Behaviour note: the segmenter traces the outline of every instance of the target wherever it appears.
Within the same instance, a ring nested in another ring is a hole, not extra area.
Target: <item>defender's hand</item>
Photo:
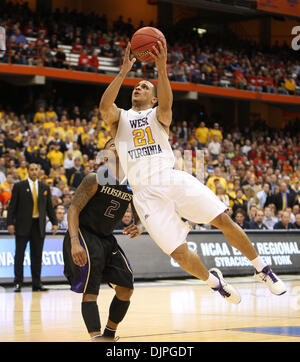
[[[123,234],[125,234],[129,236],[130,238],[131,239],[136,237],[142,234],[145,229],[142,225],[143,224],[134,225],[136,224],[131,224],[123,229]]]
[[[87,262],[87,256],[86,252],[82,246],[81,246],[80,242],[73,239],[72,241],[71,252],[72,257],[75,264],[81,267],[83,267]]]

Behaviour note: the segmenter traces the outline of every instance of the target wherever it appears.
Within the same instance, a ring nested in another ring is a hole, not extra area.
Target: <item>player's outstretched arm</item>
[[[130,59],[130,43],[128,43],[125,52],[124,60],[119,73],[118,74],[106,89],[101,98],[99,108],[102,117],[105,122],[110,126],[119,121],[120,109],[116,106],[115,101],[119,92],[121,86],[127,74],[131,69],[133,65],[137,58]]]
[[[84,178],[79,186],[76,190],[70,206],[69,208],[67,217],[68,221],[68,229],[70,237],[71,243],[71,252],[74,263],[79,266],[83,266],[87,263],[87,258],[86,253],[84,249],[81,245],[78,237],[79,229],[79,215],[81,211],[92,197],[93,197],[97,190],[98,185],[97,180],[96,173],[90,173]]]
[[[159,122],[168,130],[172,121],[172,113],[173,95],[169,79],[168,77],[166,65],[167,61],[167,45],[159,41],[158,42],[159,51],[155,46],[150,54],[153,58],[155,62],[158,73],[158,84],[157,88],[158,104],[157,113]]]

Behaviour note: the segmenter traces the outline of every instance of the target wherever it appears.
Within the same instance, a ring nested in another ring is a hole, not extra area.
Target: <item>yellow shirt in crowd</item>
[[[206,127],[198,127],[196,130],[196,134],[195,132],[196,137],[201,144],[206,144],[208,140],[209,133],[209,129]]]
[[[213,140],[213,137],[216,135],[221,142],[223,138],[223,136],[221,131],[216,129],[211,129],[210,132],[210,140]]]
[[[219,180],[219,183],[224,187],[225,193],[227,190],[227,183],[226,179],[222,177],[212,176],[207,180],[206,186],[211,189],[214,193],[216,193],[215,180]]]
[[[47,115],[43,112],[36,112],[34,116],[33,122],[35,123],[39,122],[43,122],[45,120],[46,116]]]
[[[20,167],[16,170],[18,170],[18,173],[21,181],[26,180],[28,176],[27,168]]]
[[[52,166],[55,161],[58,165],[59,166],[63,166],[63,153],[59,151],[53,150],[47,154],[47,156],[50,161],[50,162]]]

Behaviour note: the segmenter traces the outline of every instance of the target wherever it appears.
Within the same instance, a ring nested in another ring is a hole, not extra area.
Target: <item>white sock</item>
[[[251,262],[255,268],[258,272],[261,272],[263,268],[267,266],[267,265],[260,256],[257,256],[255,259],[251,260]]]
[[[219,279],[213,275],[213,274],[209,272],[209,278],[205,281],[209,286],[210,288],[214,288],[219,287]]]

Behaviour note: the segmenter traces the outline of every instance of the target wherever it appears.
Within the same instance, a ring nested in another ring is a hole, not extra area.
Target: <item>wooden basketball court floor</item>
[[[136,282],[135,289],[127,316],[119,326],[117,334],[120,338],[120,342],[212,342],[216,341],[233,342],[249,342],[253,341],[268,342],[284,341],[289,342],[300,342],[300,275],[286,275],[281,277],[286,283],[288,290],[286,294],[281,296],[273,296],[267,288],[254,280],[251,276],[226,279],[234,284],[240,291],[243,301],[238,305],[229,304],[218,295],[210,290],[203,282],[193,279],[150,282]],[[90,339],[81,316],[81,295],[71,292],[67,285],[49,285],[49,292],[32,292],[30,287],[23,288],[21,293],[14,293],[12,288],[0,288],[0,342],[89,342]],[[115,292],[107,286],[103,284],[98,300],[102,326],[106,323],[110,302]]]

